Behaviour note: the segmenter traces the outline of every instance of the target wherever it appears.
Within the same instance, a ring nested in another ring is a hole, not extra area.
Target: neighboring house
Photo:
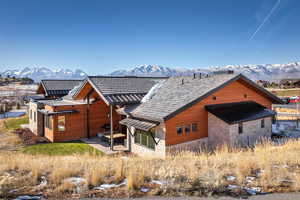
[[[83,80],[60,80],[51,79],[47,80],[41,80],[37,90],[37,94],[41,94],[45,96],[45,98],[50,99],[54,99],[62,97],[68,95],[69,91],[73,89],[75,86],[79,86],[82,81]]]
[[[92,77],[93,76],[87,78],[74,94],[72,98],[70,95],[59,100],[53,100],[43,101],[45,108],[39,111],[45,115],[45,136],[52,142],[75,140],[88,137],[95,137],[98,133],[107,134],[118,133],[123,143],[127,134],[126,127],[119,124],[118,122],[127,116],[119,115],[115,110],[125,105],[135,104],[139,103],[145,94],[160,80],[166,78],[152,77],[120,77],[100,76]]]
[[[271,120],[275,113],[271,109],[272,103],[283,103],[280,99],[241,74],[228,73],[209,76],[175,77],[167,78],[157,77],[87,77],[80,86],[69,95],[59,100],[42,101],[45,107],[39,110],[45,117],[44,128],[45,136],[52,142],[73,140],[100,135],[108,140],[113,148],[114,143],[121,143],[126,142],[129,151],[141,155],[164,156],[169,152],[186,149],[193,150],[199,150],[202,146],[223,144],[238,145],[242,144],[251,145],[262,137],[271,137]]]
[[[42,80],[39,85],[37,91],[38,95],[26,96],[24,99],[28,106],[27,106],[29,118],[29,127],[32,132],[38,135],[44,136],[44,115],[38,111],[45,108],[44,100],[51,99],[55,99],[60,98],[67,95],[74,87],[79,86],[82,81],[83,80],[56,80],[52,79],[54,80]]]

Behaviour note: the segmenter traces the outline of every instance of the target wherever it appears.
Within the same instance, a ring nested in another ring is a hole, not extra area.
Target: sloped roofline
[[[98,76],[88,76],[83,82],[76,92],[75,94],[71,97],[76,98],[79,93],[80,93],[87,83],[91,84],[92,87],[99,95],[107,105],[110,105],[106,98],[105,97],[99,89],[93,82],[90,78],[91,77],[100,77]]]
[[[257,84],[242,74],[238,74],[238,75],[229,80],[217,87],[213,89],[196,99],[183,106],[175,111],[164,117],[163,118],[164,122],[165,121],[173,117],[190,107],[201,101],[217,91],[223,88],[229,84],[240,79],[244,80],[247,83],[257,89],[268,97],[274,102],[281,104],[283,103],[283,101],[275,95],[270,92]]]
[[[87,83],[91,84],[91,85],[94,89],[104,101],[107,105],[111,105],[104,95],[103,95],[101,91],[91,79],[92,78],[135,78],[158,79],[166,79],[170,77],[148,77],[130,76],[88,76],[83,82],[81,85],[81,86],[72,97],[74,98],[78,97],[77,96]]]

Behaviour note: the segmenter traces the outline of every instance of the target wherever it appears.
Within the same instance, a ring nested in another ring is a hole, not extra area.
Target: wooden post
[[[114,145],[113,136],[113,108],[111,104],[110,106],[110,133],[111,137],[110,138],[110,142],[111,150],[113,150],[113,143]]]
[[[87,127],[87,137],[90,138],[90,133],[89,120],[90,106],[90,97],[88,93],[87,100],[87,111],[86,115],[87,119],[87,125],[86,123]]]

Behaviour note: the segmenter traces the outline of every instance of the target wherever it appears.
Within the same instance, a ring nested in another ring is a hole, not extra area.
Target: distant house
[[[283,103],[280,99],[241,74],[224,73],[209,76],[173,77],[169,78],[159,77],[88,77],[72,93],[58,100],[50,100],[42,101],[44,108],[39,108],[38,112],[44,116],[43,128],[44,136],[53,142],[66,141],[101,136],[113,147],[114,143],[125,144],[130,152],[142,155],[164,156],[170,152],[186,149],[191,150],[199,150],[202,146],[227,144],[232,145],[249,145],[254,143],[262,137],[271,137],[271,120],[275,113],[271,109],[272,103]]]
[[[299,85],[300,79],[296,79],[296,78],[294,79],[282,79],[279,84],[281,88],[292,88],[299,87]]]

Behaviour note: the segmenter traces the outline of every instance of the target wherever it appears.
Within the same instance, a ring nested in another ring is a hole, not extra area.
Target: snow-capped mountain
[[[7,70],[0,73],[3,76],[8,76],[6,75],[14,76],[19,78],[24,77],[28,77],[32,79],[37,82],[43,79],[82,79],[86,77],[87,75],[84,71],[77,69],[73,71],[74,70],[66,69],[51,69],[44,67],[36,67],[32,68],[26,67],[27,68],[19,69]]]
[[[219,67],[210,67],[206,69],[200,68],[193,69],[183,68],[172,68],[155,65],[140,65],[128,70],[118,70],[111,73],[109,75],[118,76],[125,76],[123,75],[132,76],[172,76],[191,75],[194,73],[210,73],[214,71],[233,70],[237,73],[242,73],[254,80],[262,80],[277,81],[284,78],[300,78],[300,62],[293,62],[295,63],[281,64],[272,64],[250,65],[230,65]]]

